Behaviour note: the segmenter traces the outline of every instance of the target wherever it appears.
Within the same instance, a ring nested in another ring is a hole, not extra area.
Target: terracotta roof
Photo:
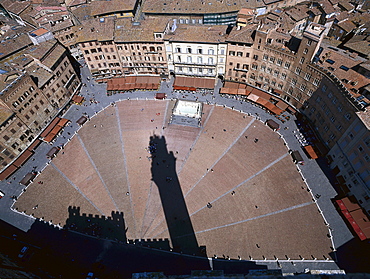
[[[257,25],[248,25],[238,30],[235,28],[233,28],[231,32],[227,38],[226,39],[227,42],[233,42],[246,43],[253,44],[253,42],[252,33],[257,29]]]
[[[361,120],[369,131],[370,129],[370,110],[366,110],[364,111],[356,112],[356,113]]]
[[[285,10],[284,12],[288,15],[295,21],[297,22],[307,18],[308,16],[308,14],[307,13],[309,9],[306,7],[302,5],[299,5]]]
[[[356,52],[368,57],[370,56],[370,38],[368,38],[365,36],[355,36],[351,39],[346,43],[345,42],[345,47]]]
[[[30,32],[31,36],[32,35],[40,36],[43,35],[48,32],[49,32],[48,30],[42,27],[39,28]]]
[[[361,74],[352,69],[366,61],[366,59],[341,50],[336,51],[331,48],[324,48],[324,49],[320,58],[323,60],[322,66],[330,70],[334,75],[340,79],[345,87],[352,92],[354,88],[356,91],[370,83],[370,80]]]
[[[47,81],[51,79],[54,74],[45,70],[45,69],[36,64],[33,64],[33,65],[27,68],[26,70],[29,74],[31,76],[37,78],[37,83],[38,87],[42,87]]]
[[[85,20],[87,20],[91,18],[91,5],[83,5],[76,8],[73,8],[72,12],[75,18],[76,18],[81,22]]]
[[[338,4],[344,9],[348,11],[350,11],[354,9],[354,6],[346,0],[340,0]]]
[[[208,26],[199,26],[187,25],[179,24],[177,28],[174,33],[170,33],[165,36],[165,40],[176,42],[195,42],[212,43],[216,43],[225,42],[226,36],[226,32],[227,26],[222,25]]]
[[[339,22],[337,25],[341,28],[347,32],[350,32],[356,28],[356,25],[350,21],[348,20],[344,20],[346,21]]]
[[[94,18],[87,20],[83,21],[83,24],[79,25],[75,35],[76,35],[76,42],[101,41],[109,41],[113,40],[114,31],[115,23],[115,17],[108,17],[100,19],[98,18]]]
[[[233,12],[237,13],[240,9],[245,8],[254,8],[263,6],[262,2],[255,0],[251,0],[247,1],[243,0],[223,1],[215,0],[190,1],[186,0],[178,0],[174,1],[166,0],[146,0],[143,5],[143,9],[142,10],[144,13],[165,14],[169,13],[174,14],[206,14],[215,13],[219,14],[224,13],[229,13]]]
[[[100,1],[92,1],[91,4],[91,8],[92,6],[91,12],[92,16],[106,15],[113,14],[118,12],[127,11],[133,11],[135,7],[136,3],[136,0],[126,0],[124,1],[118,0],[102,1],[98,0]]]
[[[28,7],[28,6],[32,4],[28,1],[21,1],[7,0],[3,0],[1,3],[5,8],[6,9],[11,12],[18,15],[19,14]]]
[[[65,4],[69,7],[71,7],[76,6],[84,4],[88,3],[87,2],[87,0],[71,0],[73,1],[68,1],[70,2]]]
[[[33,44],[27,34],[22,33],[18,36],[13,38],[11,38],[0,43],[0,61],[5,57],[10,54],[15,53],[21,49],[27,47],[27,46]]]
[[[115,42],[151,42],[155,41],[154,33],[164,33],[168,24],[170,20],[167,18],[158,17],[160,18],[148,18],[143,21],[141,21],[139,25],[133,25],[131,18],[121,18],[116,20],[116,22],[114,34]]]

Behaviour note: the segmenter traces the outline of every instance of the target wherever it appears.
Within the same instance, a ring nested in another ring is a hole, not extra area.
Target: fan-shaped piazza
[[[226,255],[232,258],[261,259],[288,258],[292,259],[329,257],[331,243],[327,236],[328,230],[300,175],[279,135],[254,118],[233,110],[214,105],[204,105],[201,124],[199,128],[169,124],[171,113],[175,102],[170,100],[155,101],[125,100],[103,110],[85,124],[58,155],[44,170],[16,203],[17,209],[63,226],[68,218],[68,207],[73,206],[79,207],[81,213],[110,216],[112,212],[123,212],[127,239],[162,239],[171,237],[168,226],[172,214],[186,214],[199,246],[206,246],[207,256]],[[159,154],[153,160],[148,148],[151,136],[163,144],[164,157]],[[189,235],[189,231],[177,229],[175,236],[178,240]],[[154,171],[163,173],[166,179],[162,187],[155,176]],[[177,180],[181,191],[168,187]],[[168,177],[172,167],[176,170]],[[170,162],[171,156],[176,158]]]

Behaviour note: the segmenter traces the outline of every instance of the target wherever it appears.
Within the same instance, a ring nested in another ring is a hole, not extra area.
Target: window
[[[279,71],[275,70],[274,71],[273,75],[277,77],[279,76]]]
[[[231,56],[235,56],[235,51],[229,51],[229,55]]]
[[[272,63],[274,63],[275,59],[274,57],[270,57],[270,58],[269,62]]]
[[[308,96],[312,96],[313,92],[312,88],[311,90],[310,88],[307,93]]]
[[[316,99],[316,102],[319,103],[321,102],[321,97],[319,95]]]
[[[307,73],[306,72],[304,79],[308,81],[311,79],[311,74]]]
[[[276,64],[279,66],[281,66],[283,61],[281,60],[283,59],[278,58]]]
[[[343,127],[341,125],[337,125],[336,128],[338,131],[341,131]]]
[[[305,60],[305,59],[306,58],[302,57],[299,62],[301,64],[303,64]]]
[[[303,54],[307,54],[308,53],[308,49],[306,48],[303,50]]]
[[[336,118],[334,116],[330,118],[330,120],[333,124],[335,122]]]
[[[258,60],[258,55],[253,55],[253,59],[256,60]]]
[[[263,60],[266,61],[268,60],[268,55],[266,54],[263,55]]]
[[[351,118],[351,114],[350,113],[346,113],[344,116],[344,117],[348,122]]]
[[[214,58],[210,57],[208,59],[208,64],[213,65],[214,63],[213,59]],[[238,66],[238,68],[239,68],[239,67]]]
[[[181,53],[181,48],[180,47],[176,47],[175,51],[178,53]]]
[[[254,70],[257,70],[258,69],[258,65],[256,64],[252,64],[251,68]]]
[[[181,56],[177,56],[177,62],[181,62]]]
[[[202,57],[197,57],[197,62],[198,64],[202,64],[203,62],[203,61]]]
[[[214,49],[209,49],[208,52],[209,55],[214,55]]]
[[[327,96],[330,100],[333,96],[333,94],[330,90],[327,95]]]
[[[312,40],[308,40],[307,43],[308,46],[311,46],[312,42]]]
[[[187,63],[192,63],[192,58],[193,57],[189,56],[187,58]]]
[[[306,89],[306,85],[305,84],[301,84],[300,89],[301,91],[305,91]]]
[[[336,104],[338,100],[336,97],[333,97],[332,102],[334,104]]]
[[[296,85],[297,81],[296,79],[292,79],[291,82],[292,85]]]
[[[242,57],[243,56],[243,52],[237,52],[237,56]]]
[[[295,71],[295,72],[298,76],[301,72],[301,68],[297,67]]]
[[[219,54],[224,55],[225,53],[225,49],[223,48],[221,48],[221,53]]]
[[[281,79],[285,80],[287,76],[287,74],[286,73],[282,73],[281,75]]]
[[[318,78],[315,78],[313,82],[314,85],[317,86],[318,86],[318,85],[320,81]]]
[[[322,92],[326,92],[327,88],[326,84],[325,86],[324,84],[321,89]]]
[[[202,54],[203,52],[201,48],[198,48],[197,51],[198,54]],[[235,55],[235,54],[234,53],[234,55]]]
[[[192,49],[189,47],[187,47],[187,53],[192,53]]]
[[[246,53],[246,57],[250,57],[250,53]]]
[[[266,66],[265,65],[261,65],[261,71],[265,71],[266,70]]]
[[[287,62],[284,64],[284,68],[289,69],[290,68],[290,64],[291,63]]]
[[[337,108],[338,112],[342,112],[343,111],[343,107],[340,103]]]

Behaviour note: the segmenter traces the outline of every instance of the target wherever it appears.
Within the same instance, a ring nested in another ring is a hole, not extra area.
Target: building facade
[[[227,50],[227,43],[225,42],[226,34],[226,27],[222,26],[192,26],[180,25],[176,26],[165,36],[165,43],[169,72],[175,75],[181,75],[203,77],[220,77],[225,74],[225,70]]]
[[[370,214],[370,128],[370,115],[369,110],[365,112],[357,112],[354,120],[347,130],[345,130],[328,154],[331,161],[331,167],[336,175],[343,188],[343,192],[349,196],[353,195],[361,206]]]

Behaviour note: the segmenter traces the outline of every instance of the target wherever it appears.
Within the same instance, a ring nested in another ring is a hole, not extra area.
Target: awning
[[[16,165],[13,165],[13,164],[9,166],[5,169],[3,171],[0,175],[0,180],[2,181],[6,179],[12,175],[18,168],[18,167],[14,166]]]
[[[76,122],[78,124],[82,126],[88,119],[86,118],[88,117],[83,116],[79,118]]]
[[[229,90],[230,88],[223,87],[220,89],[220,93],[223,94],[229,94]]]
[[[156,93],[155,98],[158,99],[165,99],[166,98],[166,94],[164,93]]]
[[[28,173],[24,176],[24,177],[19,183],[25,186],[28,186],[36,176],[36,173],[32,172]]]
[[[266,121],[267,127],[268,125],[271,129],[275,130],[279,130],[280,127],[278,123],[271,119],[269,119]]]
[[[17,167],[19,167],[25,163],[33,154],[33,152],[27,149],[12,163]]]
[[[366,214],[362,211],[361,207],[356,203],[352,203],[349,199],[348,197],[347,197],[340,200],[336,200],[336,202],[341,210],[341,211],[343,215],[347,220],[354,231],[360,239],[360,240],[364,240],[370,238],[370,221]]]
[[[288,106],[289,105],[284,102],[280,100],[279,100],[277,104],[276,105],[277,107],[283,110],[285,110]]]
[[[259,97],[256,95],[252,93],[247,97],[247,99],[252,101],[255,102],[257,101]]]
[[[70,120],[65,118],[61,118],[57,125],[57,126],[64,127],[68,122],[69,124]]]
[[[40,140],[36,139],[28,148],[28,150],[32,151],[38,147],[38,145],[42,142]]]
[[[83,96],[75,95],[74,95],[72,99],[73,102],[77,104],[81,104],[84,100],[84,97]]]
[[[60,119],[59,117],[56,117],[47,127],[41,134],[40,137],[46,137],[52,129],[56,126]]]
[[[304,149],[311,159],[317,159],[318,157],[318,156],[311,145],[308,145],[303,147]]]
[[[52,147],[46,155],[47,157],[51,158],[55,156],[60,150],[60,148],[56,147]]]

